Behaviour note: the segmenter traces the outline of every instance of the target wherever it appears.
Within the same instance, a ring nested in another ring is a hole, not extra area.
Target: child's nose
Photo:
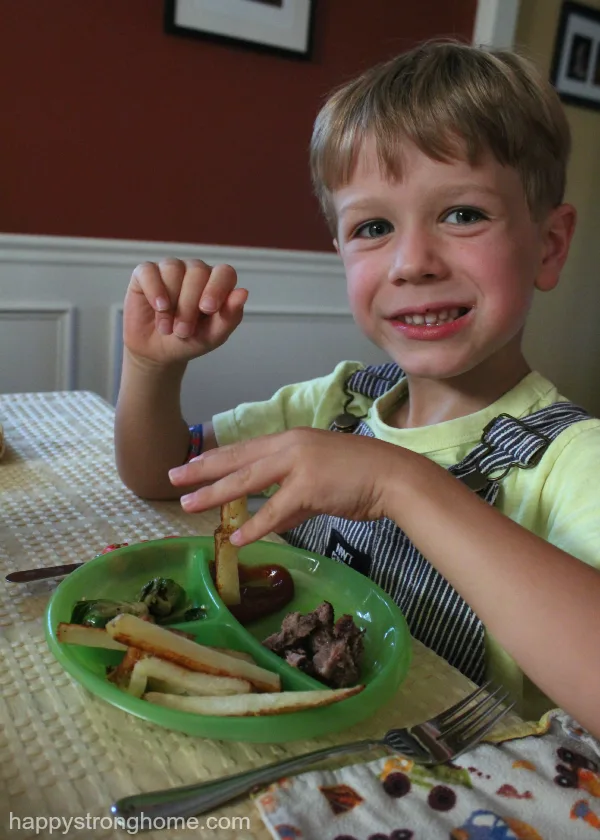
[[[413,283],[441,279],[447,271],[440,249],[440,245],[433,233],[419,228],[404,230],[398,238],[389,272],[389,281],[396,283],[404,282]]]

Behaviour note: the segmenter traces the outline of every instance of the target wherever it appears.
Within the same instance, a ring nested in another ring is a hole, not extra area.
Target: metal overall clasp
[[[513,467],[524,469],[530,469],[537,466],[551,442],[550,438],[509,414],[503,413],[494,418],[484,427],[480,441],[481,445],[485,447],[477,459],[474,470],[465,476],[461,477],[461,481],[472,490],[476,492],[483,490],[491,482],[497,482],[503,479]],[[507,418],[525,431],[538,437],[542,442],[541,446],[531,455],[527,463],[523,463],[514,461],[502,468],[495,475],[493,468],[486,473],[481,466],[481,461],[498,447],[487,438],[494,426],[500,418]]]
[[[345,382],[343,389],[346,399],[341,413],[334,418],[330,426],[330,430],[345,433],[352,433],[356,430],[360,423],[367,415],[367,413],[357,416],[349,412],[349,408],[354,399],[354,395],[348,391],[347,385]]]

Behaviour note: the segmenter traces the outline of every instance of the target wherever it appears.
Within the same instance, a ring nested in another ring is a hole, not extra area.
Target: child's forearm
[[[115,447],[117,468],[124,483],[138,495],[148,498],[160,499],[177,498],[180,494],[168,480],[168,470],[184,462],[189,447],[189,434],[187,425],[181,414],[180,401],[181,384],[186,367],[185,363],[163,368],[157,365],[140,363],[125,350],[122,377],[115,418]]]
[[[566,709],[596,735],[600,734],[600,572],[537,537],[481,500],[448,473],[430,461],[410,453],[406,465],[405,481],[397,482],[390,490],[390,507],[394,518],[424,555],[440,571],[471,606],[489,630],[509,652],[533,681],[556,703]]]

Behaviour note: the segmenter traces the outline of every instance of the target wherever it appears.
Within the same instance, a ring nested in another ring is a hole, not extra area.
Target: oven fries
[[[288,691],[276,693],[233,695],[217,697],[186,696],[149,692],[142,696],[150,702],[173,709],[205,715],[226,716],[257,716],[281,714],[326,706],[348,698],[362,691],[364,686],[360,685],[351,688],[308,691]]]
[[[214,646],[210,646],[213,650],[218,651],[234,658],[238,658],[253,664],[256,664],[254,659],[251,654],[241,651],[233,649],[222,647]]]
[[[154,689],[157,681],[160,686],[160,691],[170,694],[180,694],[203,695],[213,697],[224,695],[240,695],[249,693],[252,689],[251,684],[246,680],[235,678],[217,676],[191,671],[169,661],[146,655],[134,664],[127,692],[140,698],[146,691],[148,682]]]
[[[107,670],[107,676],[108,680],[116,685],[120,688],[127,689],[129,685],[136,664],[142,659],[148,655],[142,650],[132,647],[128,647],[124,657],[116,667]]]
[[[247,680],[259,691],[278,692],[281,688],[279,675],[237,657],[233,657],[197,643],[191,640],[169,632],[166,628],[145,621],[129,614],[121,614],[107,623],[106,630],[110,637],[130,647],[134,647],[194,671]]]
[[[248,519],[247,502],[246,496],[221,506],[221,523],[214,533],[215,545],[215,559],[216,587],[224,603],[228,605],[235,605],[241,603],[238,567],[238,549],[230,543],[229,538]]]
[[[225,648],[204,646],[188,636],[142,619],[132,614],[120,614],[108,622],[105,629],[101,629],[63,623],[59,624],[57,635],[61,642],[124,651],[125,655],[118,665],[107,669],[109,681],[132,696],[168,708],[200,715],[245,717],[282,714],[322,707],[350,698],[363,690],[364,684],[348,688],[289,691],[281,691],[280,675],[258,666],[249,654]]]
[[[125,651],[126,646],[116,641],[109,636],[105,629],[90,627],[83,625],[62,622],[58,624],[57,633],[57,640],[63,643],[74,644],[83,646]]]

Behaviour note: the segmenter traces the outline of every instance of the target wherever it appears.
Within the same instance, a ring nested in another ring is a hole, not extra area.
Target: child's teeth
[[[460,309],[455,307],[449,310],[442,310],[438,313],[434,312],[428,312],[423,315],[418,313],[403,316],[404,323],[411,325],[432,325],[455,320],[460,316]]]

